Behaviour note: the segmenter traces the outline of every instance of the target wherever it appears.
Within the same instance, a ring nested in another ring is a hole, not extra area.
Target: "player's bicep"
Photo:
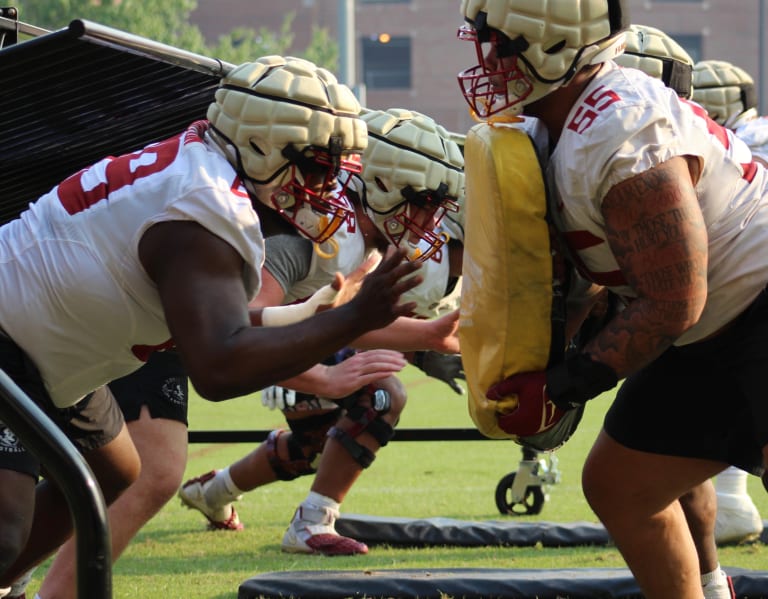
[[[707,262],[708,243],[706,228],[686,160],[682,157],[677,157],[616,185],[609,192],[602,203],[602,211],[605,221],[607,238],[618,264],[630,286],[642,297],[662,302],[669,302],[671,308],[677,302],[701,302],[706,296]]]
[[[198,224],[191,222],[174,221],[155,224],[143,235],[139,248],[140,258],[147,272],[157,286],[170,332],[184,357],[194,347],[196,353],[215,353],[230,336],[249,324],[246,292],[242,277],[244,261],[233,247]]]

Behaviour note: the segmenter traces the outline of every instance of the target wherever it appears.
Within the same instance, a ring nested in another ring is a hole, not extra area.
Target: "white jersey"
[[[612,187],[675,156],[690,155],[702,158],[703,170],[696,189],[709,236],[708,299],[699,322],[677,340],[678,346],[700,340],[716,331],[746,309],[768,282],[768,259],[764,256],[768,239],[768,179],[766,170],[754,162],[747,146],[730,131],[714,123],[699,105],[681,100],[661,82],[635,69],[622,69],[610,61],[595,76],[572,108],[547,167],[547,178],[554,195],[554,216],[582,272],[589,280],[605,286],[628,299],[636,297],[635,291],[627,284],[606,241],[601,206],[604,197]]]
[[[68,407],[94,389],[139,368],[153,350],[172,346],[159,294],[139,261],[138,244],[147,228],[164,221],[195,221],[231,245],[245,260],[243,279],[249,298],[259,289],[264,247],[259,221],[250,199],[232,167],[217,149],[202,140],[207,124],[203,121],[192,124],[184,133],[131,154],[107,158],[71,176],[33,204],[17,219],[0,228],[0,326],[34,361],[56,406]]]
[[[450,269],[449,252],[447,244],[441,248],[439,261],[432,258],[425,260],[417,273],[424,280],[420,284],[404,293],[401,298],[402,303],[416,302],[415,316],[428,319],[439,317],[459,308],[460,298],[460,284],[448,293],[448,288],[450,280]]]
[[[330,239],[320,244],[315,243],[308,274],[304,279],[294,282],[286,291],[284,303],[291,303],[298,300],[306,299],[323,286],[332,283],[336,271],[347,276],[357,268],[363,262],[367,255],[364,238],[359,228],[355,225],[351,230],[345,222],[333,235]],[[343,200],[352,208],[348,200],[345,196]]]
[[[734,127],[734,133],[748,145],[754,156],[768,162],[768,117],[763,116],[740,122],[738,120]]]

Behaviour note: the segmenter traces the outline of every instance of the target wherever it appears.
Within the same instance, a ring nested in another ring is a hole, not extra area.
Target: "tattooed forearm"
[[[642,288],[654,293],[663,293],[673,291],[677,289],[689,287],[691,284],[695,284],[695,280],[700,274],[697,269],[696,264],[690,261],[686,261],[662,267],[646,273],[638,277],[637,280]]]
[[[607,363],[621,375],[630,374],[656,358],[682,334],[697,322],[706,301],[707,293],[708,239],[703,218],[685,160],[679,157],[614,186],[603,201],[602,207],[607,242],[628,286],[632,288],[636,299],[598,334],[590,345],[594,359]]]
[[[597,336],[584,348],[595,359],[610,365],[621,379],[651,362],[672,345],[677,335],[665,334],[665,327],[657,324],[677,315],[685,308],[680,305],[650,306],[641,301],[636,301],[615,316]]]

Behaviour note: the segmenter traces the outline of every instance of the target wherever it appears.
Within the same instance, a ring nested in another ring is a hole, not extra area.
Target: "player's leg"
[[[646,596],[699,596],[711,573],[722,579],[719,569],[700,573],[697,545],[708,568],[716,563],[716,549],[713,545],[714,516],[710,498],[703,501],[693,521],[693,530],[699,537],[695,544],[678,499],[711,478],[731,463],[750,469],[761,466],[762,455],[753,430],[755,418],[748,400],[750,381],[754,381],[755,393],[761,397],[766,349],[741,348],[752,335],[735,327],[709,341],[687,347],[671,348],[652,364],[624,382],[606,416],[604,430],[586,464],[584,474],[585,493],[626,558]],[[731,596],[726,584],[721,586],[722,596]],[[748,324],[752,328],[759,324],[759,320]]]
[[[680,502],[694,542],[698,557],[705,599],[732,599],[731,583],[726,574],[720,567],[715,539],[715,515],[717,511],[717,501],[714,485],[708,480],[681,496]]]
[[[101,489],[106,503],[111,504],[139,475],[140,461],[121,414],[111,394],[106,388],[101,388],[72,408],[51,412],[51,416],[83,454]],[[71,534],[72,526],[68,505],[64,494],[49,477],[36,484],[32,526],[24,549],[2,577],[0,586],[13,582],[56,550]]]
[[[406,394],[402,383],[393,375],[368,387],[357,396],[356,402],[330,431],[318,466],[318,470],[308,496],[297,509],[283,540],[282,549],[289,552],[316,553],[331,555],[366,553],[368,549],[364,544],[338,534],[334,526],[342,502],[362,471],[372,463],[379,448],[387,444],[393,435],[395,426],[406,403]]]
[[[15,435],[0,423],[0,573],[6,572],[17,559],[25,545],[32,527],[35,500],[36,473],[39,467],[34,459],[31,460],[31,468],[25,470],[19,460],[23,448]],[[0,587],[9,587],[14,577],[8,577],[3,574],[2,578],[5,582]]]
[[[287,481],[315,473],[317,462],[325,444],[327,431],[337,422],[342,412],[341,407],[336,402],[319,398],[313,395],[296,392],[294,405],[283,410],[290,429],[274,429],[257,448],[225,468],[207,472],[186,481],[179,490],[178,494],[183,505],[201,512],[207,518],[209,529],[239,530],[243,527],[233,503],[241,499],[243,494],[277,481]]]
[[[141,472],[139,477],[108,509],[112,548],[112,561],[116,561],[137,533],[175,494],[182,479],[186,462],[187,442],[187,414],[188,382],[176,352],[156,353],[144,367],[132,374],[110,384],[110,388],[115,396],[125,417],[128,429],[141,459]],[[39,596],[48,599],[76,598],[76,545],[71,539],[60,548],[41,586]]]
[[[697,552],[678,497],[720,471],[724,465],[716,462],[648,453],[631,449],[613,440],[606,432],[602,430],[585,464],[583,475],[584,492],[592,508],[606,527],[641,587],[645,596],[651,599],[656,597],[701,598],[702,589]]]
[[[23,446],[20,439],[6,426],[0,422],[0,581],[0,588],[6,593],[14,577],[9,577],[7,571],[18,558],[27,542],[32,526],[35,502],[35,491],[40,471],[40,461]],[[0,366],[7,375],[39,405],[47,395],[42,381],[37,370],[13,341],[0,331]]]

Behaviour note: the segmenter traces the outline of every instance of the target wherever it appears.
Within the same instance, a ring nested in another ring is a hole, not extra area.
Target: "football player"
[[[329,363],[265,391],[264,404],[284,411],[290,430],[276,430],[255,450],[229,466],[188,480],[178,492],[183,504],[203,512],[212,528],[240,529],[233,503],[244,493],[273,482],[314,474],[310,493],[296,511],[282,542],[283,551],[332,555],[362,554],[369,550],[365,544],[337,533],[334,526],[343,500],[362,471],[371,465],[378,449],[389,441],[406,400],[404,389],[394,374],[407,363],[400,357],[383,354],[379,364],[364,365],[363,360],[371,351],[333,356]],[[363,154],[362,173],[349,175],[348,196],[355,213],[355,229],[336,235],[318,248],[296,235],[283,235],[276,243],[288,245],[291,251],[272,251],[268,243],[265,283],[274,292],[262,298],[270,304],[289,301],[309,292],[338,268],[339,261],[355,266],[370,252],[396,245],[406,249],[409,259],[420,262],[423,283],[409,292],[419,315],[454,326],[456,305],[441,313],[437,308],[461,270],[460,253],[441,226],[457,234],[460,229],[459,205],[463,191],[463,160],[460,149],[445,130],[428,117],[408,110],[364,112],[369,135],[369,151]],[[356,346],[386,347],[409,351],[420,347],[413,334],[389,329],[356,340]],[[460,359],[439,360],[434,352],[419,353],[421,367],[457,388],[454,378],[461,376]],[[341,378],[334,372],[362,368],[372,377],[367,385],[340,385]],[[448,225],[446,212],[454,217]]]
[[[763,370],[768,366],[768,352],[759,342],[768,326],[768,261],[757,251],[768,235],[768,177],[743,142],[711,120],[703,109],[682,99],[660,81],[636,69],[621,68],[612,60],[623,51],[630,16],[622,0],[578,0],[574,3],[541,4],[538,9],[521,0],[464,0],[460,10],[466,22],[459,37],[474,43],[479,64],[459,75],[462,93],[481,119],[504,113],[537,117],[548,130],[551,143],[546,172],[553,194],[553,219],[585,278],[623,298],[626,304],[579,353],[545,371],[521,373],[502,383],[506,393],[516,393],[520,402],[560,409],[563,414],[623,381],[585,465],[582,483],[588,501],[609,532],[647,597],[702,597],[698,558],[678,497],[733,464],[758,475],[763,473],[768,431]]]

